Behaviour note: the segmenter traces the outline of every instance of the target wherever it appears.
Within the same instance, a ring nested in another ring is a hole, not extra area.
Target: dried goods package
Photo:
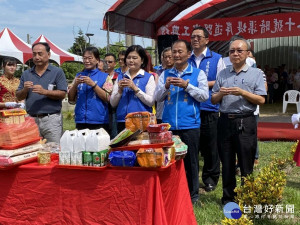
[[[142,167],[159,167],[163,166],[164,158],[164,152],[162,148],[140,148],[137,153],[137,158],[138,164]]]
[[[14,149],[22,147],[36,142],[40,140],[39,130],[37,124],[36,124],[34,119],[30,117],[26,117],[25,122],[18,124],[8,124],[0,123],[0,148],[9,149]]]
[[[137,130],[146,131],[149,124],[156,124],[156,118],[154,114],[153,113],[145,112],[136,112],[132,113],[129,113],[125,118],[125,124],[126,128],[132,130],[130,131],[134,132]]]

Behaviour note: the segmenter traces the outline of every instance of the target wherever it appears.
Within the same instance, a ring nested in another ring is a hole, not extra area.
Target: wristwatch
[[[135,94],[139,93],[140,89],[138,88],[135,92],[134,90]]]
[[[92,90],[93,89],[97,86],[97,83],[94,83],[96,84],[92,86]]]
[[[185,87],[184,88],[185,91],[186,89],[187,88],[189,84],[189,80],[187,80],[187,83]]]

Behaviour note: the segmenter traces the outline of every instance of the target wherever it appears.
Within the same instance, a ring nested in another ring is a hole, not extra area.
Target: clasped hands
[[[20,108],[24,109],[25,107],[25,105],[22,101],[21,103],[15,102],[6,102],[4,103],[6,108]]]
[[[31,81],[27,81],[25,82],[24,83],[24,89],[32,89],[33,94],[34,93],[37,93],[43,95],[45,95],[47,90],[45,89],[40,85],[33,85],[33,82]]]
[[[230,88],[221,87],[220,89],[220,93],[222,93],[224,95],[234,95],[238,96],[243,95],[244,90],[238,87],[228,87]]]
[[[188,81],[184,80],[181,78],[171,77],[169,77],[166,79],[165,88],[168,89],[170,88],[170,84],[171,85],[177,86],[182,88],[186,88],[188,84]]]
[[[127,87],[133,90],[134,92],[137,88],[138,89],[132,80],[127,78],[125,78],[121,80],[118,82],[119,89],[122,91],[123,91],[123,88],[126,87]]]
[[[85,83],[90,86],[94,86],[95,84],[95,82],[88,76],[79,75],[79,76],[75,78],[75,83],[78,87],[79,84]]]

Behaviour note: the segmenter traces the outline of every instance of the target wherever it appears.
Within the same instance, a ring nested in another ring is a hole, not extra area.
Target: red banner
[[[205,27],[208,31],[210,35],[209,36],[210,41],[214,41],[229,40],[233,35],[237,34],[241,35],[246,39],[270,38],[273,37],[300,36],[300,13],[283,13],[279,14],[275,14],[258,16],[243,17],[227,18],[223,18],[200,20],[173,21],[164,26],[160,27],[158,31],[158,35],[178,35],[178,39],[184,39],[190,41],[190,38],[193,28],[197,26],[201,26]]]

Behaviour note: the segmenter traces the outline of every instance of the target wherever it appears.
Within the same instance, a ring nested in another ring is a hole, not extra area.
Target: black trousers
[[[199,156],[198,151],[199,147],[200,129],[198,128],[196,129],[176,130],[172,130],[173,135],[178,135],[184,143],[188,146],[188,150],[186,155],[184,159],[184,162],[188,184],[189,189],[192,202],[198,201],[199,197]]]
[[[229,118],[221,114],[221,115],[218,121],[218,148],[219,154],[222,164],[223,193],[222,202],[230,201],[234,200],[235,194],[234,189],[236,186],[235,168],[236,158],[236,154],[240,165],[241,173],[242,177],[246,176],[252,173],[254,164],[256,148],[257,136],[257,127],[254,115],[242,118]]]
[[[125,129],[125,122],[117,122],[117,134],[118,134],[123,130]]]
[[[200,137],[200,142],[199,149],[204,159],[204,164],[202,174],[202,180],[205,185],[212,184],[210,185],[216,186],[218,182],[220,174],[220,161],[218,152],[217,139],[217,129],[219,113],[215,112],[207,111],[202,110],[200,116],[201,116]]]

